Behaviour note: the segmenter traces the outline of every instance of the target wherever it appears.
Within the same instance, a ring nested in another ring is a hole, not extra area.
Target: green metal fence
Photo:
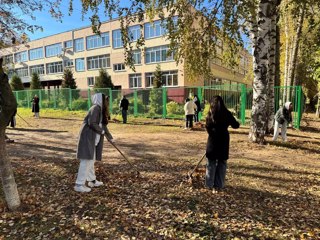
[[[31,102],[34,95],[38,95],[40,100],[40,108],[47,108],[73,110],[88,110],[91,105],[91,96],[95,93],[100,92],[110,97],[110,112],[113,114],[120,114],[119,104],[122,96],[125,95],[129,102],[129,107],[128,114],[135,117],[141,116],[149,118],[171,118],[184,119],[184,106],[186,97],[193,98],[196,94],[201,103],[203,110],[200,114],[200,118],[204,119],[209,109],[209,102],[214,95],[220,95],[224,100],[226,106],[239,120],[243,124],[248,124],[251,118],[251,114],[253,94],[252,88],[248,88],[243,84],[230,85],[220,85],[200,87],[177,87],[141,89],[124,89],[120,90],[102,89],[69,89],[31,90],[15,91],[14,93],[19,107],[27,108],[31,108]],[[292,102],[294,107],[293,116],[295,128],[299,128],[302,114],[302,106],[304,101],[301,86],[295,87],[275,87],[275,112],[285,103],[284,99]]]

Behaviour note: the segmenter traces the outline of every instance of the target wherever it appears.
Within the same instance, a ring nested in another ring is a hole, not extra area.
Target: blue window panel
[[[85,63],[84,58],[77,58],[79,59],[75,59],[75,67],[76,71],[85,71]]]
[[[110,44],[109,38],[109,34],[108,32],[106,33],[102,33],[99,37],[99,35],[88,36],[86,39],[86,46],[87,50],[109,46]]]
[[[74,42],[74,50],[75,52],[79,52],[84,51],[84,39],[82,38],[78,38],[80,39],[75,39]]]
[[[141,51],[139,50],[135,50],[137,51],[133,51],[133,58],[134,64],[141,64]]]
[[[112,36],[113,48],[119,48],[123,47],[123,44],[121,34],[121,30],[119,29],[112,31]]]
[[[145,23],[144,28],[145,29],[144,33],[145,39],[148,39],[156,37],[160,37],[162,36],[166,33],[165,22],[161,24],[161,22],[162,21],[158,20],[151,23]]]
[[[50,45],[45,47],[46,55],[46,57],[51,57],[56,56],[60,54],[61,54],[61,52],[62,48],[61,43],[56,44]]]
[[[21,52],[14,54],[15,62],[24,62],[28,61],[28,56],[27,51],[22,51],[24,52]]]
[[[64,43],[64,47],[66,48],[70,48],[74,45],[73,44],[72,40],[68,40],[70,41],[65,41]]]
[[[42,59],[43,57],[43,48],[42,47],[38,48],[29,50],[29,58],[31,62],[31,60]]]
[[[131,41],[137,41],[140,37],[141,35],[140,26],[138,25],[134,26],[129,27],[128,34],[129,32],[129,37]]]

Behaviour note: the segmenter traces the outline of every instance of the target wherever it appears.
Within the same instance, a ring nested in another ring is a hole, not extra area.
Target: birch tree
[[[27,30],[33,32],[42,27],[28,24],[23,16],[27,15],[35,19],[34,14],[35,11],[40,11],[47,8],[52,16],[58,19],[62,16],[58,8],[60,0],[55,1],[45,0],[40,1],[32,0],[19,1],[15,0],[8,0],[0,2],[0,49],[9,45],[13,45],[17,42],[21,43],[23,40],[23,33]],[[21,204],[13,172],[9,158],[6,151],[5,136],[5,131],[8,123],[17,107],[16,101],[8,82],[8,77],[4,72],[2,67],[3,61],[3,56],[0,56],[0,172],[5,199],[9,209],[14,210],[18,209]]]

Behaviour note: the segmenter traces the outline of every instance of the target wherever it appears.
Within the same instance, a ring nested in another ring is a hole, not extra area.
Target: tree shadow
[[[60,131],[48,129],[42,129],[26,128],[14,128],[15,130],[23,132],[41,132],[56,133],[60,133],[69,132],[67,131]]]
[[[296,144],[286,142],[282,142],[278,141],[279,142],[271,141],[267,143],[271,144],[269,145],[275,146],[282,147],[290,149],[296,149],[306,151],[310,153],[320,154],[320,149],[313,149],[309,148]]]

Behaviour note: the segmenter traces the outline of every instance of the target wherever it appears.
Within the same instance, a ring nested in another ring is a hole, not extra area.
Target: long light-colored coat
[[[102,116],[101,118],[102,113],[101,108],[98,104],[94,104],[89,110],[87,114],[81,127],[78,145],[77,150],[77,158],[87,160],[93,160],[94,154],[94,148],[96,151],[96,160],[102,160],[102,152],[104,139],[104,135],[101,135],[100,140],[97,146],[94,145],[96,140],[97,134],[102,134],[103,130],[109,139],[113,138],[108,129],[106,125],[98,126],[101,122]]]

